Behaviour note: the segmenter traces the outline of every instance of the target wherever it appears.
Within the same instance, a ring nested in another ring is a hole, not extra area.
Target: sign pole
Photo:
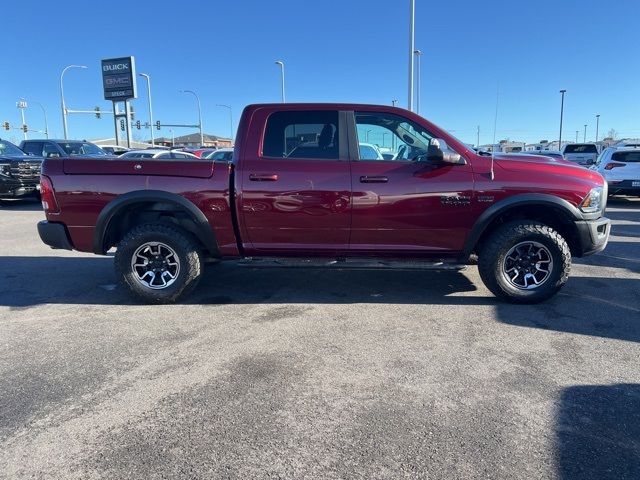
[[[117,146],[119,146],[119,142],[118,121],[117,101],[112,101],[113,107],[113,114],[115,137],[115,142]]]

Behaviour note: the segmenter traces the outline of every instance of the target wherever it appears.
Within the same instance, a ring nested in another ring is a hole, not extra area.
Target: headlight
[[[580,208],[584,213],[594,213],[600,211],[603,205],[603,187],[594,187],[589,193],[581,203]]]

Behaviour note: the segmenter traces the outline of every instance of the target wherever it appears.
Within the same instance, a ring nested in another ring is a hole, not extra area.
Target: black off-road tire
[[[509,302],[531,304],[545,301],[557,293],[567,282],[571,266],[571,252],[564,238],[557,232],[549,226],[529,221],[515,221],[503,225],[496,229],[483,243],[478,256],[478,267],[481,278],[486,287],[497,297]],[[545,246],[554,261],[548,277],[539,287],[528,290],[519,289],[510,282],[508,277],[503,271],[503,265],[506,257],[511,248],[524,241],[534,241]]]
[[[203,257],[200,246],[196,240],[187,232],[173,225],[156,223],[138,225],[125,235],[118,244],[114,259],[116,272],[119,281],[136,297],[146,303],[160,304],[173,303],[190,293],[197,285],[202,275],[203,269]],[[160,242],[170,247],[175,253],[179,260],[180,269],[173,284],[161,289],[153,289],[145,286],[139,282],[131,264],[132,257],[138,248],[149,242]]]

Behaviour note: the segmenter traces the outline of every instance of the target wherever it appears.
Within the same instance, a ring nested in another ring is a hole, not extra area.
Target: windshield
[[[0,139],[0,155],[11,156],[25,156],[26,154],[21,150],[17,147],[11,143]]]
[[[85,142],[62,142],[58,144],[65,152],[65,153],[71,156],[86,155],[106,156],[108,154],[106,152],[97,146],[91,143]]]
[[[570,153],[598,153],[596,145],[591,144],[575,144],[571,145],[567,145],[564,152],[565,154]]]

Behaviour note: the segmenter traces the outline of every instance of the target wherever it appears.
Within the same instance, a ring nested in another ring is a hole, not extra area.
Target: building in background
[[[196,148],[200,147],[200,133],[194,133],[186,135],[173,137],[161,137],[155,139],[155,144],[161,146],[165,146],[169,147],[174,146],[178,146]],[[233,146],[231,139],[208,134],[203,134],[204,143],[203,147],[211,147],[220,148]]]

